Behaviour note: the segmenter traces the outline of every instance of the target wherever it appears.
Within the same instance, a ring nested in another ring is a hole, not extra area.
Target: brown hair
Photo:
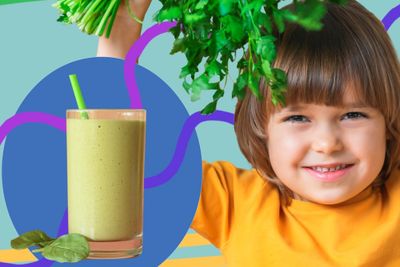
[[[353,92],[364,103],[381,111],[385,119],[388,136],[385,161],[381,171],[373,184],[373,188],[382,188],[394,168],[398,166],[400,151],[400,68],[397,56],[390,39],[381,22],[370,12],[360,4],[353,0],[349,0],[346,5],[327,4],[327,13],[323,20],[324,28],[320,31],[307,31],[297,24],[288,23],[284,33],[277,36],[277,56],[272,66],[284,70],[287,74],[288,82],[285,97],[287,105],[298,103],[310,103],[337,106],[343,105],[343,93],[348,87],[356,88]],[[237,103],[235,114],[235,130],[241,151],[253,167],[266,179],[277,186],[285,203],[289,204],[293,193],[277,179],[270,163],[266,141],[267,137],[265,130],[271,114],[283,106],[273,106],[270,91],[264,79],[260,79],[260,86],[264,98],[260,102],[248,89],[243,100]],[[293,4],[284,8],[294,8]]]

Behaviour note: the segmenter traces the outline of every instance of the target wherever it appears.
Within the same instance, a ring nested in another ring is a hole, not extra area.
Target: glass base
[[[141,255],[142,251],[142,237],[138,237],[132,240],[118,241],[89,241],[90,252],[88,258],[89,259],[113,259],[132,258]]]

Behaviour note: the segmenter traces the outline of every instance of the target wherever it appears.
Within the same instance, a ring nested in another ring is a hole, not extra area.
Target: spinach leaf
[[[87,241],[85,237],[79,234],[73,233],[72,234],[64,235],[60,237],[53,242],[42,250],[42,254],[45,258],[59,262],[77,262],[88,257],[89,253],[89,246]]]
[[[55,238],[51,238],[48,236],[42,231],[38,230],[34,230],[34,231],[27,232],[16,238],[11,241],[11,247],[15,249],[23,249],[27,248],[31,246],[36,246],[43,247],[48,245],[55,240],[53,239]]]
[[[56,239],[51,238],[42,231],[38,230],[34,230],[23,234],[17,238],[12,240],[11,243],[12,248],[17,249],[24,249],[28,248],[32,246],[37,246],[41,248],[33,250],[31,251],[35,253],[40,251],[43,256],[47,259],[59,262],[77,262],[88,257],[90,252],[89,245],[87,239],[83,235],[75,233],[67,234],[60,237]]]

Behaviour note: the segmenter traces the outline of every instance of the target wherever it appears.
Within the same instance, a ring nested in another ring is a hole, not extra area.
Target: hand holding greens
[[[77,262],[86,258],[89,256],[89,246],[88,242],[84,236],[79,234],[73,233],[61,236],[57,239],[51,238],[42,231],[38,230],[34,230],[23,234],[17,238],[11,241],[11,247],[15,249],[25,249],[34,246],[40,247],[37,249],[31,251],[34,252],[41,252],[44,257],[50,260],[61,262]]]

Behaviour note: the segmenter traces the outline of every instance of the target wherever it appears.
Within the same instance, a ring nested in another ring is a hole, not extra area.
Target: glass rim
[[[66,109],[66,112],[94,112],[98,111],[107,112],[146,112],[146,109]]]

